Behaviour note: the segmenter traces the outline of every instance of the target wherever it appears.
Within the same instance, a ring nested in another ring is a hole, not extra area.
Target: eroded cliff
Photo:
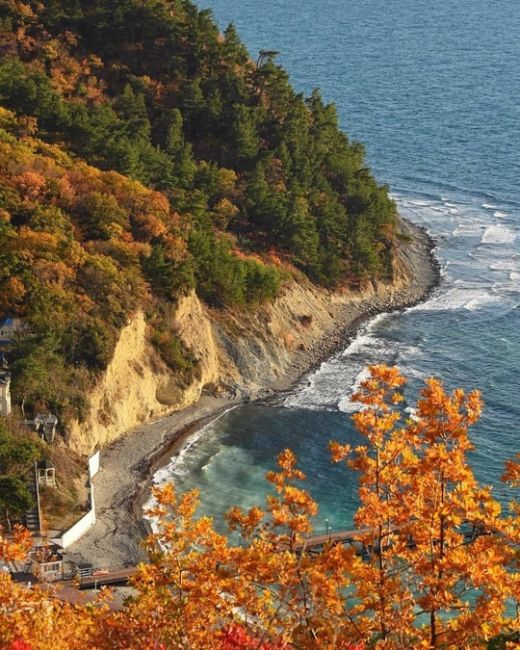
[[[181,386],[149,342],[146,321],[142,312],[138,312],[122,331],[111,362],[90,396],[90,413],[84,421],[73,423],[69,431],[69,445],[78,452],[88,453],[97,445],[103,446],[138,424],[195,403],[204,391],[237,399],[254,398],[273,390],[285,388],[320,358],[337,346],[344,332],[361,318],[375,312],[405,307],[420,300],[435,282],[436,274],[429,238],[418,229],[408,224],[403,224],[403,232],[414,239],[400,246],[394,262],[394,281],[387,283],[369,284],[358,290],[329,291],[315,286],[303,279],[286,286],[276,300],[250,313],[211,310],[193,293],[180,299],[175,315],[175,332],[198,359],[198,375],[188,387]]]

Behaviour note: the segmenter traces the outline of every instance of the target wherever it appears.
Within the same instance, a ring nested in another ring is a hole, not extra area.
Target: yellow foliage
[[[151,562],[141,565],[133,581],[137,593],[120,612],[111,610],[109,593],[103,593],[95,605],[74,607],[57,602],[51,594],[38,588],[27,591],[0,573],[0,626],[3,648],[95,648],[206,649],[255,648],[266,650],[298,649],[439,648],[451,650],[485,648],[489,639],[501,633],[511,634],[519,630],[518,514],[503,518],[490,489],[478,485],[465,457],[471,447],[467,428],[477,420],[482,407],[479,394],[457,390],[448,395],[438,380],[428,379],[417,406],[417,420],[402,420],[396,404],[405,380],[394,367],[376,366],[356,394],[363,407],[354,419],[367,444],[351,449],[348,444],[330,443],[333,461],[344,461],[360,474],[360,505],[355,518],[359,531],[350,547],[326,542],[320,553],[313,552],[308,538],[318,506],[299,484],[305,479],[291,450],[284,450],[278,458],[278,470],[267,475],[274,488],[265,508],[233,509],[226,516],[232,534],[240,533],[240,545],[214,530],[211,518],[197,518],[198,491],[178,496],[171,484],[154,491],[155,505],[151,512],[159,520],[157,532],[146,541]],[[9,543],[0,535],[0,556],[18,559],[27,549],[27,535],[18,529]],[[504,478],[518,484],[518,462],[509,462]]]

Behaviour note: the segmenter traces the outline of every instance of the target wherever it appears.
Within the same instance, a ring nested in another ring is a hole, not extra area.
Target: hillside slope
[[[206,384],[219,384],[224,392],[253,394],[276,380],[288,363],[290,348],[308,348],[336,315],[332,303],[371,286],[395,286],[402,278],[398,251],[406,240],[393,202],[365,166],[363,147],[339,131],[334,107],[325,105],[316,91],[308,99],[294,91],[274,52],[263,52],[253,61],[231,26],[221,35],[208,11],[200,11],[188,0],[0,0],[0,316],[19,316],[25,324],[9,352],[14,398],[27,412],[48,409],[58,414],[65,432],[82,430],[86,440],[102,420],[105,433],[91,434],[100,442],[137,420],[192,402]],[[135,385],[141,377],[142,389],[133,394],[134,407],[123,401],[124,388],[104,389],[105,383],[118,385],[116,367],[129,367]],[[297,295],[306,287],[301,307],[286,306],[287,296]],[[125,404],[126,415],[113,416],[114,404]],[[142,362],[122,352],[126,344]]]

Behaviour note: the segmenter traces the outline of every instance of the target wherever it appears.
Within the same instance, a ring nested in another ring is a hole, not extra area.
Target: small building
[[[13,344],[16,333],[23,329],[23,321],[21,319],[8,316],[0,320],[0,351],[5,351]]]
[[[33,421],[35,429],[42,439],[49,444],[53,442],[56,434],[56,430],[59,420],[54,414],[48,413],[37,413]]]
[[[76,577],[81,581],[81,579],[86,578],[91,576],[94,570],[94,565],[90,563],[77,563],[74,568],[74,572]]]
[[[31,560],[31,570],[40,582],[52,582],[63,579],[64,572],[63,553],[61,549],[54,543],[49,545],[37,547],[33,550]]]
[[[54,465],[47,459],[44,459],[37,464],[38,482],[40,486],[56,487],[55,469]]]
[[[0,415],[6,417],[11,414],[11,399],[10,388],[11,378],[10,373],[4,371],[0,371]]]

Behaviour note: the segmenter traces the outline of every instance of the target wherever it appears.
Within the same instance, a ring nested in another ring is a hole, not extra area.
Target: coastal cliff
[[[274,51],[248,54],[232,24],[222,34],[209,13],[183,1],[172,13],[169,1],[81,0],[75,3],[6,3],[0,31],[4,56],[0,64],[0,161],[3,201],[0,212],[0,248],[2,252],[0,316],[24,319],[24,333],[9,348],[13,408],[31,415],[46,411],[56,414],[67,443],[82,454],[112,441],[130,427],[195,403],[202,393],[236,400],[254,398],[287,385],[328,352],[345,327],[370,311],[391,308],[417,300],[421,290],[412,295],[417,274],[409,266],[406,251],[416,238],[399,219],[396,203],[368,168],[363,146],[341,131],[335,105],[325,103],[318,90],[306,97],[293,88]],[[408,286],[412,294],[395,299]]]
[[[428,237],[413,225],[402,222],[401,226],[406,242],[399,245],[394,261],[393,282],[369,282],[358,290],[342,290],[330,291],[305,280],[288,284],[274,301],[247,312],[211,309],[202,302],[194,291],[180,298],[175,314],[174,331],[197,360],[197,373],[189,385],[183,386],[162,360],[150,342],[148,328],[143,311],[138,311],[121,331],[112,359],[89,396],[89,413],[82,422],[74,421],[68,431],[69,445],[79,453],[89,453],[97,446],[104,446],[137,425],[195,404],[203,394],[235,400],[254,399],[287,387],[313,365],[330,353],[359,322],[373,313],[405,307],[420,300],[435,282],[436,270],[431,252],[432,244]]]

